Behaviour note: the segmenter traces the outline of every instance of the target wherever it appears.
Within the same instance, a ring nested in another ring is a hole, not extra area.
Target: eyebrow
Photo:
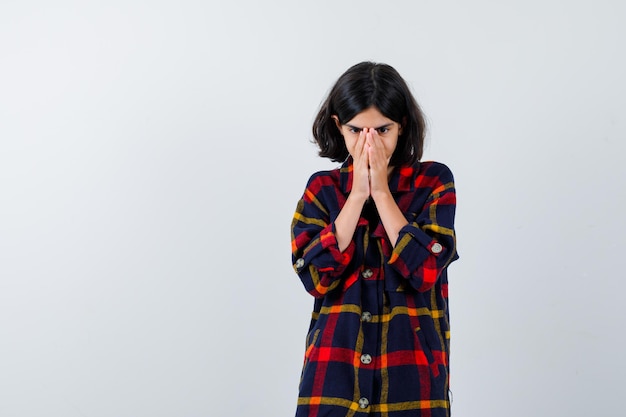
[[[391,127],[393,124],[394,123],[390,123],[374,128],[375,130],[379,130],[379,129]],[[352,129],[359,130],[359,131],[363,129],[363,128],[348,124],[344,125]]]

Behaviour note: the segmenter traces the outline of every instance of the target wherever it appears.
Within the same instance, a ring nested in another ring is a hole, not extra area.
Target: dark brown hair
[[[336,115],[340,124],[345,124],[361,112],[371,107],[375,107],[386,117],[401,124],[403,130],[391,159],[390,166],[411,165],[420,160],[423,153],[425,130],[425,120],[422,112],[404,80],[394,68],[386,64],[369,62],[362,62],[353,66],[341,75],[322,104],[313,124],[313,136],[320,149],[319,155],[337,162],[343,162],[349,155],[343,138],[332,116]]]

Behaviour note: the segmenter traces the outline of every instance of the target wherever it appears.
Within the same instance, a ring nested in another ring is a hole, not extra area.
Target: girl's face
[[[382,141],[385,151],[386,156],[388,159],[392,156],[397,144],[399,135],[403,132],[400,124],[386,117],[375,107],[370,107],[356,115],[356,116],[344,124],[340,124],[336,116],[333,117],[344,139],[348,152],[354,157],[354,152],[357,140],[361,131],[365,128],[375,129]]]

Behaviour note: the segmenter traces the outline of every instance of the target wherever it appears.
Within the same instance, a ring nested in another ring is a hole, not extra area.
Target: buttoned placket
[[[380,322],[383,306],[383,282],[380,275],[382,271],[381,258],[377,240],[370,236],[365,255],[361,275],[362,287],[361,308],[361,330],[363,334],[363,343],[360,353],[360,364],[358,377],[360,394],[359,407],[365,411],[378,398],[378,394],[374,392],[373,387],[380,385],[375,383],[377,378],[380,378],[380,373],[377,369],[376,358],[380,355],[379,346]],[[365,233],[369,233],[369,228],[365,227]]]

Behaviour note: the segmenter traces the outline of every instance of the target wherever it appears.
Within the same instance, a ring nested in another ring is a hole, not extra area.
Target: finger
[[[371,141],[372,145],[378,148],[383,146],[382,139],[379,134],[378,131],[374,129],[370,129],[371,137]]]
[[[368,146],[368,155],[369,165],[371,169],[377,170],[383,167],[385,165],[383,165],[380,157],[379,152],[376,148],[372,146]]]
[[[368,144],[371,149],[370,157],[377,160],[381,157],[383,152],[384,152],[384,148],[381,139],[377,133],[374,129],[370,129],[368,136]]]
[[[361,130],[357,139],[357,141],[355,145],[355,150],[357,155],[361,155],[364,148],[364,147],[367,142],[366,137],[364,130]]]
[[[370,129],[370,131],[368,135],[368,143],[373,149],[376,154],[379,154],[384,153],[384,147],[382,141],[382,140],[378,134],[374,129]]]
[[[355,154],[360,154],[361,148],[361,133],[359,133],[359,135],[355,143]]]
[[[371,147],[368,143],[364,143],[361,154],[363,160],[366,166],[369,166],[370,160],[370,153]]]
[[[366,133],[365,129],[363,129],[359,132],[359,136],[357,142],[359,142],[363,147],[363,145],[366,141]]]
[[[367,140],[370,145],[374,145],[373,132],[375,132],[375,130],[370,128],[371,129],[367,129]]]

